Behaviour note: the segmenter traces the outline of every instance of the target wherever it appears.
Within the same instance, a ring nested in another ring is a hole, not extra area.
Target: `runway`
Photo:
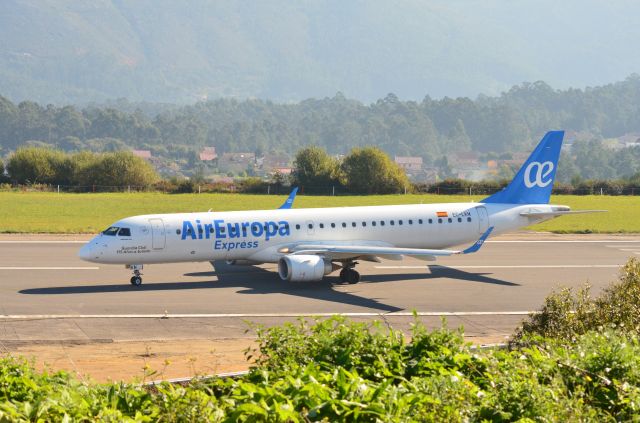
[[[493,239],[478,254],[442,258],[435,265],[410,258],[400,262],[360,263],[361,283],[354,285],[343,285],[334,274],[319,283],[295,284],[280,281],[273,264],[254,267],[227,266],[214,270],[209,263],[168,264],[145,267],[142,287],[133,287],[128,282],[131,273],[122,266],[96,265],[79,260],[76,254],[82,243],[55,239],[0,239],[0,341],[7,343],[116,340],[221,338],[245,336],[246,320],[271,325],[303,315],[347,314],[358,321],[381,317],[395,326],[406,327],[412,320],[412,311],[419,312],[429,325],[439,325],[440,315],[445,315],[452,326],[463,324],[468,334],[475,336],[507,334],[531,311],[538,309],[546,295],[559,286],[580,286],[589,280],[595,293],[617,278],[620,265],[640,254],[640,236],[552,236],[524,234]]]

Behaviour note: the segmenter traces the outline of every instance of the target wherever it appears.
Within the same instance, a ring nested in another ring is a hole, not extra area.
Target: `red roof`
[[[150,159],[152,156],[151,151],[149,150],[133,150],[132,152],[135,156],[146,159]]]

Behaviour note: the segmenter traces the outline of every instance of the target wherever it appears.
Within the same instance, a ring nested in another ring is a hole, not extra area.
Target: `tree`
[[[339,176],[339,168],[337,160],[329,156],[324,149],[316,146],[311,146],[298,151],[295,158],[293,166],[292,179],[293,184],[301,187],[307,192],[326,192],[334,185],[338,184]]]
[[[121,151],[117,152],[104,153],[99,156],[95,164],[87,168],[84,181],[86,185],[96,185],[117,187],[134,186],[147,186],[155,183],[158,179],[158,175],[151,165],[143,159],[135,156],[130,151]]]
[[[341,167],[345,180],[345,184],[348,190],[354,193],[363,194],[378,194],[401,193],[411,185],[404,171],[386,155],[383,151],[376,147],[354,148],[351,152],[344,160]]]
[[[65,158],[64,153],[51,149],[30,147],[28,148],[19,148],[10,158],[7,167],[9,173],[12,180],[20,184],[37,183],[57,183],[59,178],[64,174]]]

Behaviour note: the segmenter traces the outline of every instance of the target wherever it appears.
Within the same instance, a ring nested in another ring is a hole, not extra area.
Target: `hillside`
[[[471,1],[460,2],[411,0],[391,3],[380,0],[343,2],[337,0],[292,2],[276,0],[266,2],[189,0],[183,3],[166,0],[5,0],[0,3],[0,92],[13,101],[32,100],[44,103],[77,104],[121,98],[139,101],[186,103],[221,97],[262,98],[285,101],[332,96],[338,92],[367,103],[392,92],[402,99],[420,100],[425,97],[495,95],[522,81],[544,80],[557,88],[592,86],[621,79],[640,69],[640,57],[634,49],[640,39],[640,29],[634,20],[640,13],[640,4],[629,1],[588,5],[575,0],[559,3],[549,0],[535,2]]]

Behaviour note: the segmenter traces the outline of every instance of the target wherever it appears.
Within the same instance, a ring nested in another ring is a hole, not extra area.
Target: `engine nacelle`
[[[315,255],[286,255],[281,258],[278,263],[278,271],[280,278],[286,281],[296,282],[319,281],[326,275],[340,267]]]

